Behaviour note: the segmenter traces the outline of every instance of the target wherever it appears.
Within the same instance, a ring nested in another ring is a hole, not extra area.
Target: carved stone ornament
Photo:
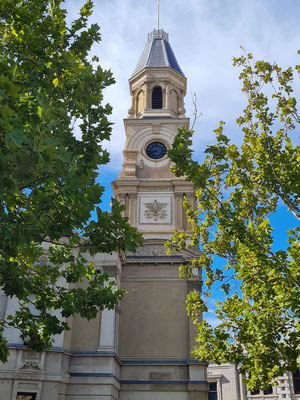
[[[165,209],[168,204],[169,203],[160,203],[156,201],[155,199],[153,203],[144,203],[146,209],[144,213],[145,218],[148,219],[152,219],[155,221],[161,220],[165,220],[167,216],[167,213]]]
[[[41,354],[33,351],[24,350],[22,353],[22,358],[21,363],[19,367],[21,369],[30,369],[41,370]]]
[[[47,265],[48,263],[48,257],[44,255],[40,257],[40,260],[39,260],[42,265]]]
[[[104,273],[105,272],[107,272],[111,278],[112,277],[117,278],[119,270],[117,266],[103,266]]]
[[[194,290],[199,291],[201,291],[203,283],[202,281],[198,280],[188,280],[187,282],[188,286],[188,290],[189,292]]]
[[[30,369],[41,370],[41,369],[38,362],[36,361],[32,361],[29,360],[25,361],[23,365],[20,369]]]
[[[136,255],[147,256],[166,256],[166,250],[164,247],[160,246],[150,246],[148,247],[138,248],[135,253]]]
[[[132,108],[131,107],[128,111],[128,115],[132,117],[134,116],[134,109]]]
[[[187,192],[189,193],[185,193],[185,197],[188,199],[192,199],[195,198],[195,193],[193,192]]]
[[[152,127],[152,132],[155,133],[161,132],[160,131],[160,124],[153,124]]]
[[[126,193],[118,193],[117,198],[120,203],[120,200],[125,200],[126,196]]]
[[[180,116],[184,116],[186,112],[185,108],[183,107],[182,106],[179,110],[179,112]]]
[[[167,256],[166,248],[162,245],[148,245],[144,247],[140,247],[136,249],[135,253],[131,252],[126,252],[126,255],[133,256],[142,256],[140,257],[147,256],[154,256],[152,257],[161,256]],[[174,252],[175,255],[182,256],[190,256],[190,253],[186,250],[182,250],[179,252]]]

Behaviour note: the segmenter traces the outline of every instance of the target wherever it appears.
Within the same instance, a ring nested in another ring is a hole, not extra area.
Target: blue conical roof
[[[184,77],[184,75],[177,61],[173,51],[169,43],[168,34],[161,30],[155,30],[148,34],[148,41],[143,52],[141,57],[132,75],[133,76],[140,72],[143,68],[147,67],[154,68],[161,68],[168,67],[174,69],[178,73]]]

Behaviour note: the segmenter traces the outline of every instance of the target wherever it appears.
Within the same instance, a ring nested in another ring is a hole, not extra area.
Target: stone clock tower
[[[176,178],[171,172],[171,163],[167,156],[167,150],[171,148],[175,135],[182,126],[189,127],[189,119],[185,117],[184,98],[186,91],[186,79],[176,59],[168,40],[168,35],[162,30],[155,30],[148,35],[148,41],[136,68],[129,80],[131,99],[131,107],[128,112],[128,118],[124,119],[126,138],[123,167],[119,177],[113,184],[114,193],[117,199],[126,206],[126,215],[132,225],[136,226],[146,239],[167,239],[176,228],[181,231],[187,229],[187,223],[182,205],[182,199],[184,195],[193,201],[194,196],[192,185],[184,180]]]
[[[176,59],[169,43],[168,36],[163,30],[155,30],[149,34],[146,46],[129,82],[131,98],[131,108],[124,122],[126,137],[123,166],[120,175],[112,184],[115,196],[125,207],[125,214],[129,220],[144,236],[144,245],[134,253],[97,254],[92,258],[87,254],[86,258],[95,263],[97,273],[108,272],[111,279],[126,291],[119,307],[115,310],[104,310],[91,322],[75,316],[68,319],[70,330],[55,336],[54,347],[41,354],[27,350],[16,328],[10,328],[5,331],[11,355],[7,364],[0,364],[0,399],[14,400],[207,400],[207,363],[197,361],[190,355],[194,342],[194,328],[186,314],[185,298],[189,291],[201,288],[201,280],[197,274],[189,281],[179,280],[178,269],[181,264],[189,263],[200,254],[195,250],[175,252],[173,256],[167,256],[164,245],[165,240],[171,237],[173,230],[185,231],[189,229],[182,203],[186,197],[193,207],[195,201],[193,187],[182,178],[176,178],[171,172],[171,164],[166,151],[171,148],[174,137],[182,126],[189,127],[189,119],[185,117],[184,98],[186,91],[186,79]],[[9,314],[18,308],[17,300],[0,294],[0,316]],[[48,264],[47,247],[41,261]],[[78,286],[84,287],[86,283],[82,282]]]
[[[164,244],[165,240],[171,237],[173,230],[185,231],[189,228],[182,203],[185,196],[193,206],[195,201],[193,186],[182,178],[176,178],[171,171],[171,163],[167,156],[167,150],[171,148],[175,136],[181,127],[189,127],[189,119],[185,117],[184,99],[187,81],[176,59],[169,42],[168,34],[161,30],[153,30],[148,36],[148,41],[137,65],[129,81],[131,100],[131,107],[124,122],[126,138],[123,167],[118,179],[112,183],[115,196],[126,208],[125,214],[133,226],[137,227],[144,237],[144,247],[137,249],[136,253],[127,253],[124,258],[120,276],[121,288],[127,291],[121,303],[119,319],[119,343],[118,353],[122,363],[120,374],[121,387],[120,398],[124,400],[139,399],[198,399],[207,399],[206,364],[195,361],[191,356],[194,337],[194,329],[186,314],[185,298],[188,292],[200,286],[200,277],[196,276],[188,282],[178,279],[178,268],[180,264],[189,262],[200,254],[195,251],[176,253],[171,258],[166,255]]]

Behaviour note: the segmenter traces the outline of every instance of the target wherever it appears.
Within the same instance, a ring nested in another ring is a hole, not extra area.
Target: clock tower
[[[193,325],[186,315],[185,298],[189,291],[200,288],[201,280],[197,274],[189,281],[180,280],[177,268],[183,263],[190,263],[192,259],[199,256],[197,250],[177,252],[171,257],[167,256],[164,245],[165,240],[171,237],[174,230],[183,231],[190,230],[183,205],[183,201],[186,197],[193,207],[195,202],[193,185],[182,178],[175,177],[171,170],[172,166],[167,154],[179,129],[184,126],[189,128],[189,120],[185,115],[184,101],[187,80],[177,61],[169,42],[168,34],[161,30],[153,30],[148,36],[148,40],[140,59],[129,81],[131,105],[124,123],[126,137],[123,166],[120,175],[112,184],[115,196],[125,207],[124,215],[128,217],[130,224],[138,228],[144,238],[144,246],[133,253],[127,252],[124,256],[120,278],[121,287],[126,293],[121,303],[118,324],[118,354],[121,360],[120,381],[120,399],[198,399],[207,399],[206,363],[197,361],[191,355],[195,333]]]
[[[207,363],[195,360],[192,355],[195,333],[194,326],[187,316],[185,300],[188,293],[194,289],[201,290],[201,278],[197,273],[188,281],[179,278],[179,265],[191,263],[193,259],[199,257],[199,252],[195,249],[174,252],[172,256],[167,256],[164,244],[175,229],[182,232],[190,229],[182,204],[185,197],[194,207],[195,199],[192,184],[173,175],[167,153],[179,128],[189,126],[189,119],[185,117],[184,98],[186,91],[186,78],[178,64],[169,42],[168,35],[162,30],[155,30],[150,33],[143,53],[129,81],[131,100],[131,106],[124,122],[126,137],[123,166],[120,175],[112,184],[115,196],[125,207],[124,213],[131,225],[135,226],[144,236],[144,244],[134,252],[86,255],[87,260],[95,264],[96,273],[108,273],[111,280],[126,291],[118,309],[103,309],[94,320],[87,321],[76,315],[68,319],[70,330],[55,336],[53,347],[42,353],[31,352],[23,342],[16,328],[8,328],[5,332],[10,350],[9,363],[0,365],[1,399],[18,400],[90,400],[94,399],[113,400],[207,400]],[[6,316],[18,309],[17,298],[7,298],[0,292],[0,314]],[[47,245],[41,261],[44,265],[49,264]],[[88,284],[83,280],[77,287],[86,288]],[[67,287],[67,282],[60,282]]]
[[[169,43],[168,34],[161,30],[153,30],[148,36],[148,41],[140,59],[129,81],[131,100],[131,107],[128,112],[128,116],[124,121],[126,137],[123,166],[119,177],[113,184],[114,193],[117,199],[127,207],[125,213],[132,225],[137,227],[146,239],[154,238],[161,239],[169,238],[174,229],[181,231],[187,230],[187,223],[185,213],[182,207],[182,201],[184,196],[194,201],[193,186],[181,178],[176,178],[171,172],[171,163],[167,156],[167,151],[171,148],[174,137],[182,126],[189,127],[189,119],[185,117],[184,98],[186,91],[186,79],[177,61]]]

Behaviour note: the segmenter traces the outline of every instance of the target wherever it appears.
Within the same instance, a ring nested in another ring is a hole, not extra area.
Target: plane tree
[[[199,268],[205,277],[203,293],[195,291],[187,296],[187,309],[197,328],[196,344],[194,353],[197,358],[212,360],[218,363],[227,362],[236,364],[251,389],[266,388],[286,371],[295,371],[300,361],[300,325],[299,288],[300,280],[299,227],[295,227],[300,216],[299,198],[300,192],[300,152],[297,144],[300,120],[293,90],[294,79],[299,77],[300,67],[283,69],[278,64],[254,60],[251,53],[234,59],[234,65],[241,68],[240,78],[247,102],[242,114],[237,120],[243,140],[241,145],[233,144],[225,133],[223,120],[215,131],[215,144],[206,147],[204,161],[200,163],[193,159],[192,142],[193,131],[181,128],[168,155],[175,164],[173,170],[177,176],[184,176],[194,184],[198,208],[193,209],[185,202],[188,217],[192,227],[192,234],[175,232],[169,244],[170,252],[175,244],[181,248],[198,246],[203,255],[190,266],[182,266],[180,272],[182,279],[191,278],[193,268]],[[207,321],[198,319],[201,313],[207,312],[210,298],[217,295],[218,290],[223,290],[223,295],[217,303],[216,314],[219,323],[214,327]],[[280,209],[290,214],[296,223],[285,232],[283,223],[279,231],[274,232],[274,216]],[[281,238],[281,248],[274,244],[274,234]]]
[[[92,2],[88,0],[80,10],[77,18],[68,25],[66,11],[62,6],[62,0],[3,0],[0,4],[0,222],[0,287],[2,296],[17,298],[18,306],[17,312],[2,317],[0,324],[0,360],[4,362],[9,354],[3,332],[5,328],[14,327],[19,329],[21,337],[28,347],[38,351],[51,347],[54,335],[68,329],[67,318],[75,313],[87,319],[94,318],[102,308],[115,308],[123,293],[110,283],[106,274],[95,274],[95,266],[86,260],[97,253],[134,249],[141,241],[140,237],[121,215],[122,207],[113,200],[111,213],[105,212],[97,206],[95,220],[90,220],[91,213],[100,201],[104,188],[96,181],[99,166],[109,162],[109,155],[101,144],[111,136],[111,126],[108,117],[112,109],[110,105],[103,102],[103,89],[115,82],[111,71],[102,69],[96,56],[89,58],[92,45],[100,41],[99,25],[89,25],[88,19],[92,12]],[[75,284],[84,280],[88,282],[85,290]],[[46,247],[49,261],[45,264],[43,256]]]

